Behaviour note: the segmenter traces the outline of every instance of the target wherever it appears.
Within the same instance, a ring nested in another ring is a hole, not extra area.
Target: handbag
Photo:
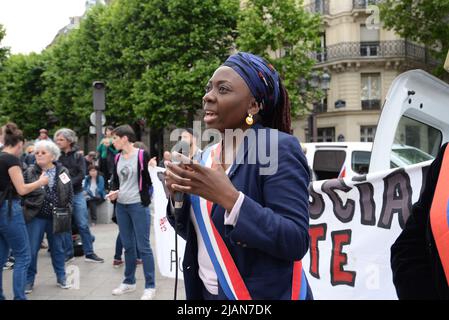
[[[53,210],[53,233],[56,234],[68,232],[71,232],[71,213],[69,207],[63,208],[54,207]]]

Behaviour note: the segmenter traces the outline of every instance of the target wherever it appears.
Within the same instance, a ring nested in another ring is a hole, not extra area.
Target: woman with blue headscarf
[[[171,195],[167,211],[167,216],[172,225],[176,224],[179,234],[187,240],[183,264],[186,293],[187,299],[286,299],[312,299],[312,294],[303,270],[301,261],[308,249],[309,241],[308,186],[309,182],[308,165],[297,138],[291,135],[289,98],[278,73],[266,60],[252,54],[241,52],[231,56],[214,73],[208,82],[203,100],[204,121],[207,128],[219,132],[221,140],[205,149],[199,161],[186,161],[178,165],[167,162],[166,183]],[[175,192],[185,193],[183,201],[173,202]]]

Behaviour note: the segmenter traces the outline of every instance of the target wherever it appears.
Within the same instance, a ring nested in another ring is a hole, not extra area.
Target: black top
[[[55,163],[56,166],[55,179],[53,187],[47,186],[43,188],[38,188],[23,197],[23,205],[25,220],[27,223],[31,221],[33,217],[38,216],[42,218],[51,218],[52,211],[48,208],[52,205],[61,208],[72,207],[73,199],[73,190],[71,181],[64,183],[61,177],[63,173],[69,176],[69,171],[58,163]],[[31,183],[38,180],[43,171],[39,166],[35,165],[28,168],[24,173],[24,177],[25,183]]]
[[[17,166],[21,169],[21,166],[19,158],[5,152],[0,152],[0,192],[2,192],[6,190],[8,186],[12,186],[12,192],[11,196],[14,198],[18,198],[18,194],[11,181],[8,170],[12,167]]]
[[[425,183],[423,191],[417,203],[413,205],[412,213],[407,221],[404,229],[391,248],[391,265],[393,273],[393,280],[399,299],[449,299],[449,290],[448,285],[434,239],[432,234],[430,220],[430,210],[443,158],[444,152],[447,146],[447,142],[440,150],[436,158],[432,163],[423,182]]]
[[[66,153],[62,152],[60,157],[58,160],[62,165],[69,170],[71,181],[72,179],[73,190],[75,194],[83,191],[82,182],[86,174],[85,161],[84,157],[77,151],[79,150],[74,148],[70,151]]]

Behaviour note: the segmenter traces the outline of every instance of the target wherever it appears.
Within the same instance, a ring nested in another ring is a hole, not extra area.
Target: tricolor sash
[[[432,233],[435,241],[440,259],[446,276],[446,280],[449,285],[449,147],[446,147],[442,162],[438,179],[430,212],[430,220]]]
[[[226,296],[230,300],[251,300],[252,298],[232,257],[224,241],[215,226],[211,218],[213,203],[196,195],[190,195],[195,218],[199,227],[202,237],[218,278],[218,281],[222,288]],[[292,291],[291,300],[305,300],[307,292],[307,280],[303,271],[301,261],[295,261],[293,268]],[[216,167],[221,151],[221,143],[206,149],[201,158],[201,165],[211,168]]]

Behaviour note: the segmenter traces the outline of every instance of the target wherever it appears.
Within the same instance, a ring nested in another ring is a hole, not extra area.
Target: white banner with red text
[[[400,233],[411,212],[412,204],[417,201],[422,190],[423,178],[428,168],[427,163],[357,177],[357,182],[348,178],[316,181],[310,185],[310,249],[303,259],[303,265],[315,299],[397,299],[390,266],[390,248]],[[156,251],[158,264],[161,274],[168,277],[174,277],[174,231],[165,216],[167,201],[161,174],[166,169],[149,167],[154,189],[154,224],[156,240]],[[181,262],[184,252],[185,241],[179,237],[179,258]]]

